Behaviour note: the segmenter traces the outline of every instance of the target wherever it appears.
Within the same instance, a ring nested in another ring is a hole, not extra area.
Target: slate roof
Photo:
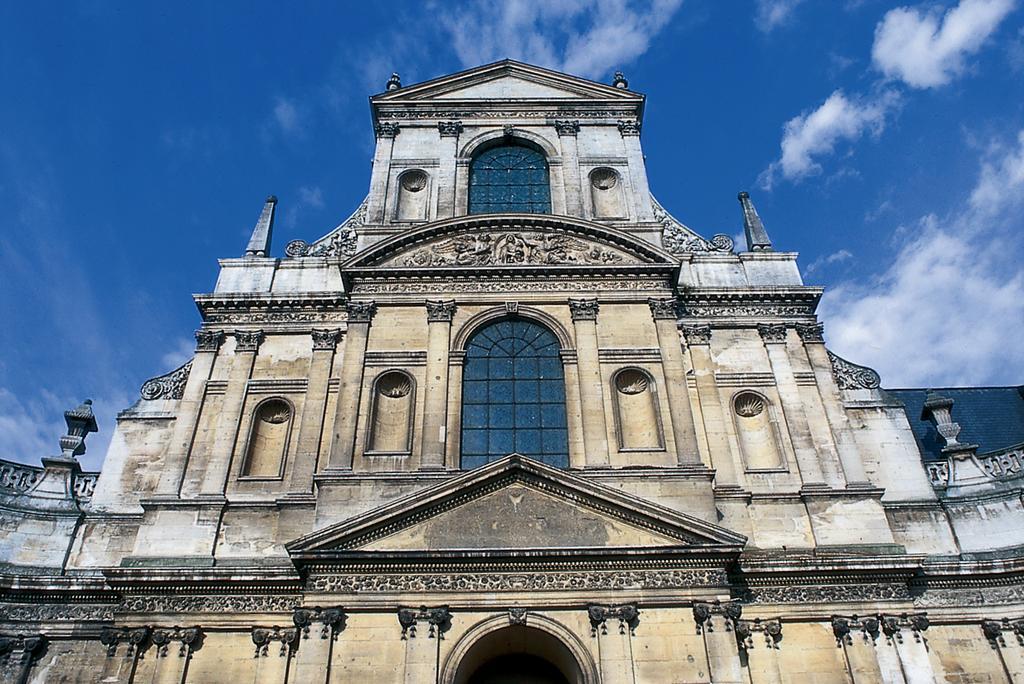
[[[959,442],[979,445],[978,453],[985,453],[1010,447],[1024,442],[1024,386],[1010,387],[982,387],[932,388],[935,393],[953,400],[952,418],[962,426]],[[931,421],[920,417],[928,389],[886,389],[887,393],[905,404],[907,416],[925,460],[934,460],[944,458],[941,452],[944,441]]]

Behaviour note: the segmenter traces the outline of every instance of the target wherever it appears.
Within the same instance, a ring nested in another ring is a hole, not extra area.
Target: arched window
[[[539,324],[520,319],[504,319],[480,329],[467,342],[464,372],[461,443],[461,462],[464,469],[477,467],[499,459],[511,453],[518,453],[558,467],[568,467],[568,453],[564,379],[557,337]]]
[[[513,143],[488,148],[474,157],[470,169],[469,214],[495,213],[551,213],[551,207],[548,165],[543,153],[522,144]]]

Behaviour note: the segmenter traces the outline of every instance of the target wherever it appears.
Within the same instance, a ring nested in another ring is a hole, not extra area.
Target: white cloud
[[[468,68],[508,57],[593,78],[607,77],[609,71],[627,63],[646,52],[654,36],[664,28],[682,4],[682,0],[651,0],[639,3],[615,0],[594,3],[583,0],[507,0],[499,4],[477,0],[440,15],[440,21],[461,63]]]
[[[299,197],[299,202],[301,205],[319,209],[324,207],[324,202],[321,188],[317,186],[310,187],[306,186],[302,186],[298,189]]]
[[[757,9],[755,19],[756,26],[762,31],[767,33],[783,25],[789,21],[793,12],[805,0],[756,0]]]
[[[821,172],[821,165],[816,159],[832,153],[840,142],[857,140],[865,133],[877,135],[884,129],[886,116],[898,102],[898,95],[890,91],[869,99],[855,100],[847,97],[841,90],[837,90],[821,105],[815,110],[798,115],[785,124],[781,146],[781,156],[763,172],[759,182],[763,189],[770,189],[780,174],[785,180],[796,181]]]
[[[273,116],[275,121],[283,133],[288,134],[293,134],[301,132],[301,120],[299,111],[296,105],[293,101],[283,97],[277,97],[275,103],[273,110]]]
[[[160,365],[164,369],[160,373],[166,372],[175,369],[179,367],[194,356],[195,342],[191,339],[182,337],[175,341],[173,347],[161,357]]]
[[[853,253],[844,248],[827,255],[822,255],[809,264],[804,271],[804,275],[808,276],[825,266],[843,262],[851,259],[854,257]]]
[[[994,157],[983,163],[977,183],[960,209],[944,219],[929,214],[910,226],[900,227],[905,235],[913,236],[904,242],[891,265],[873,280],[845,282],[825,293],[820,310],[831,347],[842,356],[878,369],[887,387],[914,386],[1001,384],[1019,383],[1024,371],[1024,347],[1014,341],[1024,338],[1024,274],[1019,265],[1023,256],[1017,229],[1022,219],[1021,202],[1010,198],[1024,190],[1024,130],[1012,146],[995,148]]]
[[[872,55],[875,66],[888,77],[898,79],[915,88],[931,88],[947,84],[964,70],[966,57],[979,51],[986,40],[1016,4],[1016,0],[961,0],[960,4],[940,16],[938,11],[904,7],[893,9],[886,14],[876,28]]]

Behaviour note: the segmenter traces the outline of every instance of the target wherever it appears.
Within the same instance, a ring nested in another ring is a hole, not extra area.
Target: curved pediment
[[[656,265],[675,266],[678,262],[668,253],[631,235],[599,224],[561,216],[529,214],[494,214],[470,216],[428,224],[384,241],[357,255],[344,265],[344,269],[431,269],[543,267],[632,267]]]

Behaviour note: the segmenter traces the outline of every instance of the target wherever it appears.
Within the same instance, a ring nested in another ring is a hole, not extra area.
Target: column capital
[[[785,343],[787,335],[787,325],[780,323],[760,323],[757,327],[759,333],[762,339],[765,344],[778,343]]]
[[[689,346],[700,345],[709,345],[711,340],[712,330],[709,325],[684,325],[681,329],[686,342]]]
[[[345,305],[349,323],[370,323],[375,315],[377,308],[376,302],[372,300],[366,301],[350,301]]]
[[[641,126],[639,121],[635,120],[620,120],[616,123],[622,137],[633,136],[640,136]]]
[[[592,320],[596,321],[599,308],[598,300],[595,298],[586,298],[576,299],[570,298],[569,303],[570,311],[573,322],[588,320]]]
[[[398,123],[384,121],[376,124],[374,128],[376,137],[379,138],[394,138],[399,134],[401,129]]]
[[[311,334],[314,351],[333,351],[342,335],[340,329],[312,329]]]
[[[213,330],[201,329],[195,331],[196,347],[196,352],[216,352],[224,341],[225,337],[225,332],[218,330]]]
[[[673,298],[662,299],[652,298],[647,299],[652,315],[655,320],[676,320],[678,316],[678,302]]]
[[[451,322],[453,318],[456,307],[454,300],[426,300],[425,304],[427,311],[427,317],[428,323],[437,322]]]
[[[823,324],[819,323],[796,323],[795,328],[802,341],[806,342],[823,343]]]
[[[575,137],[578,133],[580,129],[580,124],[579,120],[567,120],[559,119],[554,121],[554,125],[559,136],[571,136]]]
[[[439,121],[437,124],[438,130],[441,137],[456,137],[463,132],[463,121]]]
[[[263,330],[235,330],[234,335],[236,342],[236,352],[257,352],[265,337]]]

